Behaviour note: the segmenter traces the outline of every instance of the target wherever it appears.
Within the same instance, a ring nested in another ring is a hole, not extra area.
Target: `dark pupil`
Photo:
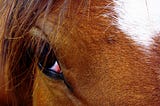
[[[45,44],[42,50],[39,58],[39,62],[43,67],[44,68],[51,68],[57,60],[55,55],[53,49],[51,49],[49,43],[45,43]]]

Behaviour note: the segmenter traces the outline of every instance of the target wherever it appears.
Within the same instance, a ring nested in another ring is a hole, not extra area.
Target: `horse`
[[[21,105],[50,106],[134,106],[159,106],[160,102],[160,23],[159,0],[75,0],[1,0],[0,3],[1,22],[0,29],[0,42],[1,46],[0,53],[0,105],[13,105],[17,106]]]

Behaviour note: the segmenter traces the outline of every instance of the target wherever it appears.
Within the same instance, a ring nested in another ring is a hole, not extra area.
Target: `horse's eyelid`
[[[59,72],[54,71],[53,69],[47,68],[43,68],[41,64],[39,62],[38,65],[40,69],[41,69],[43,73],[52,78],[56,79],[60,79],[64,81],[64,83],[71,92],[73,92],[73,89],[65,78],[63,74],[63,72],[57,73]],[[52,74],[51,75],[51,73],[52,73]]]

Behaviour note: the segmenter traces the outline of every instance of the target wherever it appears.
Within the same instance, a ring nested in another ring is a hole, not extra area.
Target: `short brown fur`
[[[50,106],[63,106],[81,105],[94,106],[94,105],[103,106],[159,106],[160,102],[160,89],[159,72],[160,68],[159,63],[160,53],[159,55],[160,48],[159,37],[155,38],[155,43],[151,48],[151,54],[147,55],[142,51],[143,47],[138,46],[130,39],[126,38],[126,35],[120,31],[117,27],[112,24],[116,21],[116,14],[113,10],[114,4],[112,0],[67,0],[20,0],[11,0],[11,4],[8,0],[5,2],[12,6],[8,12],[7,18],[5,17],[6,22],[1,31],[1,65],[3,66],[0,71],[5,73],[7,77],[2,76],[4,73],[0,74],[2,80],[0,81],[1,87],[0,92],[6,92],[5,94],[0,95],[0,103],[16,105],[27,105]],[[58,80],[54,80],[47,77],[38,69],[37,65],[39,53],[43,48],[43,42],[49,42],[52,47],[53,48],[65,77],[73,88],[73,92],[70,92],[63,82]],[[105,13],[108,13],[108,18],[100,16]],[[33,49],[32,53],[28,56],[28,49]]]

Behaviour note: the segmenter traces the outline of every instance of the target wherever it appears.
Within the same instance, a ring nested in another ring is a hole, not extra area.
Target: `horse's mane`
[[[3,0],[5,1],[0,0],[0,4],[2,4],[0,8],[1,18],[2,16],[5,21],[3,28],[1,28],[0,35],[1,40],[0,41],[1,45],[0,58],[0,65],[1,67],[0,72],[0,76],[3,76],[4,84],[0,85],[0,90],[5,91],[7,95],[5,99],[8,103],[6,104],[18,105],[16,104],[23,105],[27,105],[25,104],[31,105],[32,103],[33,84],[35,72],[34,73],[36,62],[37,62],[36,57],[40,56],[39,55],[39,52],[43,50],[43,46],[46,42],[45,41],[35,37],[36,36],[32,36],[29,32],[36,22],[37,19],[41,17],[45,18],[51,9],[51,8],[56,0]],[[0,100],[1,104],[2,100]]]
[[[41,30],[46,29],[42,26],[45,26],[45,22],[47,19],[47,17],[51,10],[55,9],[55,12],[57,8],[61,5],[56,5],[61,1],[55,0],[4,0],[0,0],[0,24],[2,20],[3,21],[1,26],[0,27],[0,83],[0,104],[4,103],[5,104],[10,105],[8,104],[17,105],[27,105],[25,104],[31,105],[32,103],[32,97],[34,84],[35,72],[38,63],[42,53],[45,48],[50,42],[46,39],[44,39],[44,35],[36,31],[37,25],[36,27],[37,20],[41,20],[42,21],[41,26],[42,28],[38,28]],[[77,14],[77,12],[81,6],[85,8],[85,12],[89,17],[88,13],[89,13],[88,9],[89,3],[91,1],[80,0],[76,3],[80,3],[79,7],[75,7],[78,9],[73,11]],[[45,55],[47,56],[41,56],[44,60],[44,64],[48,64],[48,57],[54,59],[55,57],[52,48],[49,47],[48,54]],[[63,21],[63,16],[65,11],[66,13],[66,8],[62,8],[59,12],[57,17],[56,18],[57,21]],[[70,0],[65,0],[63,5],[63,3],[62,2],[62,6],[66,7],[69,11],[69,8],[64,5],[72,6]],[[34,35],[36,32],[36,36]],[[47,59],[47,63],[46,62]]]

